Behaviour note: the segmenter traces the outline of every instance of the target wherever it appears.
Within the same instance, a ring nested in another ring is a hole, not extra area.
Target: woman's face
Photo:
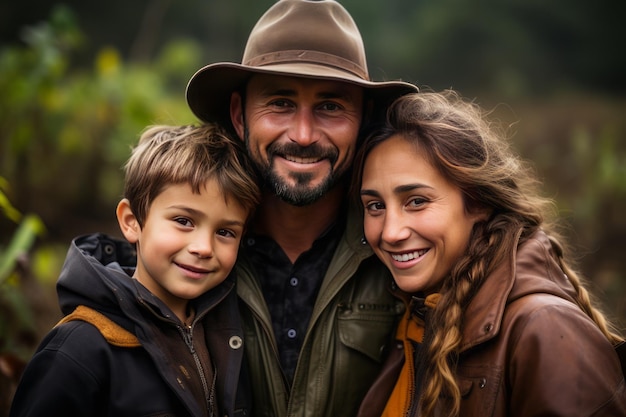
[[[473,225],[487,216],[483,213],[468,213],[465,208],[461,190],[446,179],[427,161],[417,147],[399,135],[395,135],[375,147],[365,161],[360,194],[364,209],[364,228],[366,238],[376,254],[390,270],[398,286],[403,290],[410,293],[421,292],[430,293],[438,291],[443,281],[459,258],[466,250]]]

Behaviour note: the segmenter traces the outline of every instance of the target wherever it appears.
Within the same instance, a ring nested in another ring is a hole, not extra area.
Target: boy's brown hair
[[[151,126],[145,129],[125,166],[125,178],[124,197],[129,200],[131,209],[141,227],[143,226],[151,204],[166,185],[188,183],[194,192],[198,194],[208,179],[215,179],[224,196],[225,202],[231,198],[245,208],[251,214],[260,200],[259,180],[254,167],[250,162],[241,141],[234,139],[223,129],[217,125],[208,123],[197,126],[191,125],[179,126],[159,125]]]

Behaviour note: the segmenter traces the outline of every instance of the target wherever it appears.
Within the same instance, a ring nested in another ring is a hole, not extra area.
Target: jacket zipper
[[[213,417],[214,401],[213,388],[210,388],[204,373],[204,370],[199,357],[193,345],[192,326],[184,326],[177,326],[182,336],[194,359],[199,376],[202,384],[206,402],[210,417]],[[214,383],[215,381],[215,374],[214,376]]]

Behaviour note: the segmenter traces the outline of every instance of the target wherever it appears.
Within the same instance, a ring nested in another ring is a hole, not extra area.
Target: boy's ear
[[[244,138],[244,132],[243,107],[244,103],[243,102],[241,93],[237,92],[233,92],[231,96],[230,105],[230,113],[231,121],[239,138],[243,140]]]
[[[121,230],[126,239],[131,243],[136,243],[139,239],[141,228],[137,219],[131,209],[129,200],[125,198],[118,203],[116,210],[117,219]]]

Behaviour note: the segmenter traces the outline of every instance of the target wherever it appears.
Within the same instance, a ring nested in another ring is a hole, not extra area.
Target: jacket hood
[[[559,266],[551,244],[547,235],[542,231],[538,231],[514,251],[508,261],[504,262],[493,272],[487,277],[485,281],[469,304],[465,314],[465,323],[461,349],[465,350],[492,338],[499,332],[506,304],[531,294],[549,294],[566,300],[575,304],[576,290]]]
[[[548,237],[543,231],[536,233],[518,249],[514,265],[515,283],[508,298],[509,302],[533,293],[542,293],[554,295],[575,303],[577,292],[558,264],[556,255]]]
[[[79,236],[73,240],[71,244],[57,283],[57,291],[61,309],[64,314],[69,314],[79,305],[85,305],[99,310],[110,311],[119,310],[120,303],[128,302],[128,295],[132,294],[133,283],[131,279],[136,263],[136,254],[133,246],[125,241],[101,234]]]

